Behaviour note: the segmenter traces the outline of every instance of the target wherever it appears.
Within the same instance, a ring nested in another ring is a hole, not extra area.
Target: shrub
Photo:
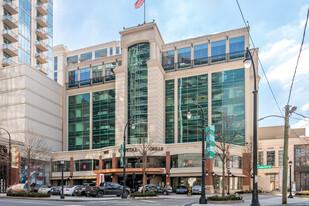
[[[209,197],[208,196],[208,200],[216,201],[220,201],[235,200],[241,200],[241,197],[237,197],[236,195],[232,194],[233,195],[226,196],[222,198],[223,197],[220,197],[217,195]]]
[[[22,197],[50,197],[50,196],[49,194],[39,193],[31,193],[21,192],[19,193],[7,193],[7,196]]]
[[[140,192],[137,191],[135,192],[132,194],[131,193],[131,197],[146,197],[149,196],[147,197],[152,196],[157,196],[155,192],[151,191],[146,191],[145,194],[144,194]]]
[[[309,195],[309,191],[301,191],[295,194],[296,195]]]

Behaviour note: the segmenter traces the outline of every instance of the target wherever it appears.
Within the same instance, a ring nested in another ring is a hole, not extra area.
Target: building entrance
[[[300,173],[295,173],[296,186],[296,190],[298,191],[309,190],[309,172],[298,172]]]
[[[5,146],[1,145],[0,146],[0,193],[4,193],[6,192],[7,182],[7,156],[8,158],[7,152],[7,148]]]

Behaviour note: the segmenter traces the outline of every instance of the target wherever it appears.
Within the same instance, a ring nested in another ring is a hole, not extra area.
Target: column
[[[112,169],[116,169],[118,165],[118,163],[117,158],[115,153],[113,153],[112,160]],[[112,176],[113,176],[112,181],[113,182],[118,182],[118,177],[116,173],[113,173]]]
[[[243,175],[247,176],[243,178],[243,191],[250,190],[250,186],[251,182],[250,184],[251,179],[250,168],[250,154],[248,153],[243,153],[242,159],[243,163],[242,161],[243,167]]]
[[[73,176],[74,164],[73,157],[70,157],[70,177],[71,177],[70,181],[70,185],[73,186],[74,184]]]
[[[103,169],[103,164],[102,155],[100,155],[99,158],[99,170]]]
[[[171,180],[170,175],[171,177],[170,170],[171,160],[170,153],[168,150],[166,153],[166,185],[169,186],[171,185]]]
[[[213,172],[213,160],[212,158],[210,159],[206,159],[205,163],[205,167],[206,175],[205,182],[206,194],[214,193],[213,181],[213,177],[211,173]]]

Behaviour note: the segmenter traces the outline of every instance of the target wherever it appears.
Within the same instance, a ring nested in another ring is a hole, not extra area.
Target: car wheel
[[[167,195],[167,192],[165,191],[164,190],[163,195]]]
[[[98,191],[97,196],[98,197],[103,197],[103,192],[102,191]]]
[[[87,197],[91,197],[90,196],[88,193],[84,195]]]
[[[130,195],[129,191],[126,191],[126,194],[127,196]]]
[[[118,197],[120,197],[120,195],[115,195]]]

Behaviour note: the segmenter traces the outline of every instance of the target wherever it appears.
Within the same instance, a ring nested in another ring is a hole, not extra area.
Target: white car
[[[38,193],[42,193],[47,194],[49,193],[53,186],[47,186],[39,188]]]
[[[196,185],[192,187],[192,194],[201,194],[202,193],[202,189],[200,185]]]
[[[74,196],[74,193],[77,188],[82,187],[81,185],[77,185],[73,186],[67,186],[64,190],[64,195],[67,195]]]

